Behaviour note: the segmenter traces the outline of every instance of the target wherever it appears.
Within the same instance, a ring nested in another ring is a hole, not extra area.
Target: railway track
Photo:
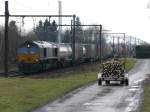
[[[7,74],[8,77],[13,77],[22,76],[24,74],[18,71],[12,70],[14,71],[9,71]],[[5,73],[4,72],[0,72],[0,77],[4,77],[5,75]]]
[[[71,67],[69,67],[58,69],[49,70],[41,72],[35,73],[24,75],[21,77],[39,78],[54,78],[67,76],[71,74],[86,73],[89,71],[96,71],[100,69],[100,63],[98,62],[96,62],[92,64],[90,63],[83,64]]]

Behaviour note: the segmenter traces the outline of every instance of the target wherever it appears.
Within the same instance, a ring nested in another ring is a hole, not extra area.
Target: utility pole
[[[120,47],[119,43],[120,45],[119,37],[118,35],[118,55],[120,55],[119,52],[119,45]]]
[[[126,37],[124,33],[124,48],[126,50]],[[126,52],[126,51],[125,51]],[[126,53],[125,53],[126,54]]]
[[[62,39],[61,32],[62,34],[62,25],[61,27],[62,23],[62,16],[61,18],[62,12],[62,8],[61,1],[58,1],[58,7],[59,5],[58,9],[59,8],[58,14],[59,12],[59,18],[58,16],[59,23],[58,36],[58,40],[57,38],[58,44],[58,61],[60,61],[60,46]]]
[[[115,48],[114,41],[114,35],[113,37],[113,58],[116,58],[114,56],[115,56],[114,52],[115,54],[114,50]]]
[[[135,54],[136,57],[136,44],[137,46],[136,42],[136,38],[135,36],[134,48],[135,52],[134,50]]]
[[[127,53],[126,48],[126,37],[124,32],[124,69],[126,65],[126,60],[127,56],[126,58]]]
[[[4,55],[4,74],[6,78],[8,75],[8,28],[9,14],[8,5],[8,1],[5,1],[5,42]]]
[[[71,20],[71,35],[69,43],[70,43],[74,42],[72,41],[73,37],[72,39],[73,35],[73,20]]]
[[[100,34],[100,63],[102,63],[102,55],[103,57],[102,52],[102,25],[99,25],[100,29],[99,36]]]
[[[132,47],[132,42],[131,44],[132,38],[130,35],[130,47],[129,54],[131,58],[132,53],[131,55],[132,51],[131,53]]]
[[[73,15],[73,31],[72,35],[73,33],[72,40],[72,65],[76,64],[74,63],[75,61],[75,21],[76,15]]]
[[[135,39],[135,47],[137,45],[136,40],[136,36]]]

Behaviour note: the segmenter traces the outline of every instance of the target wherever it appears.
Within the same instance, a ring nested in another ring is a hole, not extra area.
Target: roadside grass
[[[0,78],[0,111],[3,112],[28,112],[33,110],[34,109],[47,103],[50,101],[52,101],[61,96],[74,89],[87,84],[91,82],[93,82],[97,80],[97,73],[98,73],[100,69],[99,66],[101,65],[97,64],[95,68],[95,66],[90,67],[92,68],[91,70],[87,70],[81,71],[75,74],[70,74],[70,75],[66,77],[50,78],[45,79],[23,78]],[[128,70],[131,69],[134,65],[136,61],[133,59],[128,59],[127,64],[125,64],[129,67],[125,68]]]
[[[144,85],[145,85],[144,90],[144,96],[142,108],[142,112],[150,112],[150,79],[148,79]],[[150,75],[150,74],[149,73],[149,75]]]
[[[134,59],[127,59],[127,62],[125,68],[127,72],[131,69],[132,69],[134,65],[136,62],[136,60]]]

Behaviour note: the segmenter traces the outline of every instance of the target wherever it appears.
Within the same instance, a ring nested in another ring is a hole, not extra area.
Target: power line
[[[73,15],[24,15],[20,14],[22,15],[8,15],[11,17],[73,17]],[[0,17],[4,17],[6,15],[0,15]]]
[[[25,8],[29,9],[33,11],[40,12],[40,10],[35,9],[22,3],[17,1],[18,0],[14,0],[15,3],[24,7]]]

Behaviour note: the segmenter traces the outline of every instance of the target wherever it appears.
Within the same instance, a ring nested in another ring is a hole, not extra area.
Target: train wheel
[[[44,63],[42,63],[42,71],[45,71],[46,69],[46,64]]]
[[[57,67],[58,69],[63,68],[63,64],[61,62],[57,62]]]

